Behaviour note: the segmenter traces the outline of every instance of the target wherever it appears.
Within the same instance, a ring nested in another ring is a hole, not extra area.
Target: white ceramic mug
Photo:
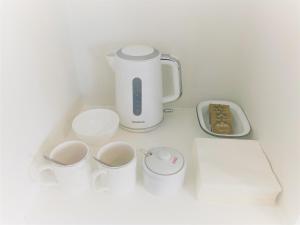
[[[39,180],[42,184],[59,186],[63,190],[70,193],[76,193],[85,191],[90,189],[91,177],[91,170],[89,152],[89,147],[83,142],[73,140],[75,141],[67,141],[60,144],[53,149],[51,151],[48,155],[51,160],[43,159],[39,164],[35,170],[35,178]],[[49,174],[53,177],[49,181]]]
[[[110,192],[114,194],[124,194],[132,192],[135,188],[136,182],[136,152],[134,148],[130,145],[124,142],[117,141],[105,145],[99,149],[95,156],[97,160],[97,169],[93,172],[92,176],[92,180],[93,188],[97,191],[106,191]]]

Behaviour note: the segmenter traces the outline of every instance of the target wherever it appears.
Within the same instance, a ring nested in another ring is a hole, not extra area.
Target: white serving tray
[[[251,129],[249,122],[244,112],[240,106],[235,103],[230,101],[220,100],[207,100],[209,101],[204,101],[198,104],[196,108],[197,112],[197,115],[200,126],[206,133],[216,136],[223,137],[241,137],[246,135],[250,133]],[[211,127],[209,121],[209,104],[220,104],[229,105],[232,115],[232,119],[233,133],[231,134],[221,134],[215,133],[211,131]]]
[[[87,222],[91,224],[121,224],[143,225],[155,224],[159,225],[174,224],[180,225],[189,224],[242,224],[246,222],[249,224],[280,224],[276,206],[270,205],[246,204],[233,204],[229,206],[223,203],[216,203],[212,204],[206,201],[196,200],[195,188],[196,166],[196,157],[193,156],[192,145],[195,137],[209,138],[208,134],[199,128],[194,108],[175,108],[173,113],[166,113],[163,123],[156,129],[147,133],[134,133],[119,129],[111,141],[124,141],[130,143],[137,149],[148,149],[155,146],[167,146],[177,149],[183,154],[187,161],[187,171],[183,188],[175,196],[169,197],[158,197],[147,192],[142,184],[142,155],[138,154],[136,191],[128,196],[117,196],[104,192],[98,192],[90,191],[77,196],[70,196],[63,192],[59,191],[58,187],[44,186],[40,186],[36,183],[40,190],[36,191],[26,214],[26,224],[38,224],[42,221],[46,221],[52,224],[61,224],[62,222],[70,224],[86,224]],[[103,106],[90,106],[80,102],[73,106],[53,129],[35,156],[32,163],[38,162],[45,153],[61,142],[68,140],[76,140],[77,138],[73,132],[71,126],[73,118],[80,112],[93,108],[112,108]],[[99,149],[91,147],[91,153]],[[166,209],[170,209],[170,213],[166,213]],[[23,219],[21,223],[25,223]]]

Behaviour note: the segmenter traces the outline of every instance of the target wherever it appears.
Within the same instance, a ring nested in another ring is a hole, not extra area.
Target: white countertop
[[[166,113],[165,118],[160,127],[153,131],[148,133],[131,133],[121,129],[117,133],[113,139],[126,141],[138,148],[148,148],[158,146],[168,146],[177,149],[183,153],[188,163],[186,180],[182,191],[175,196],[171,197],[158,197],[148,193],[143,187],[141,183],[141,164],[139,159],[138,166],[138,184],[135,192],[127,196],[115,196],[105,193],[98,193],[90,192],[77,197],[67,196],[56,190],[48,188],[42,188],[33,204],[26,222],[40,224],[44,223],[51,224],[158,224],[257,224],[279,224],[279,218],[276,207],[268,206],[242,205],[214,204],[200,201],[196,199],[194,190],[195,180],[195,174],[193,169],[194,163],[192,157],[192,146],[195,137],[211,137],[202,131],[198,123],[196,113],[194,108],[187,108],[185,109],[177,109],[172,113]],[[71,131],[65,139],[75,139]]]

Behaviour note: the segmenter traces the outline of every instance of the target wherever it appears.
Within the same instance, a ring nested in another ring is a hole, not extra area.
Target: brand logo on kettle
[[[132,123],[145,123],[145,121],[139,121],[133,120]]]

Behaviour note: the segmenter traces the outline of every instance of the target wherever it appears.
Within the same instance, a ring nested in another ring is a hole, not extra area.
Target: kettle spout
[[[107,53],[106,58],[107,60],[112,69],[114,70],[115,65],[114,60],[115,62],[115,53],[113,52],[108,54]]]

